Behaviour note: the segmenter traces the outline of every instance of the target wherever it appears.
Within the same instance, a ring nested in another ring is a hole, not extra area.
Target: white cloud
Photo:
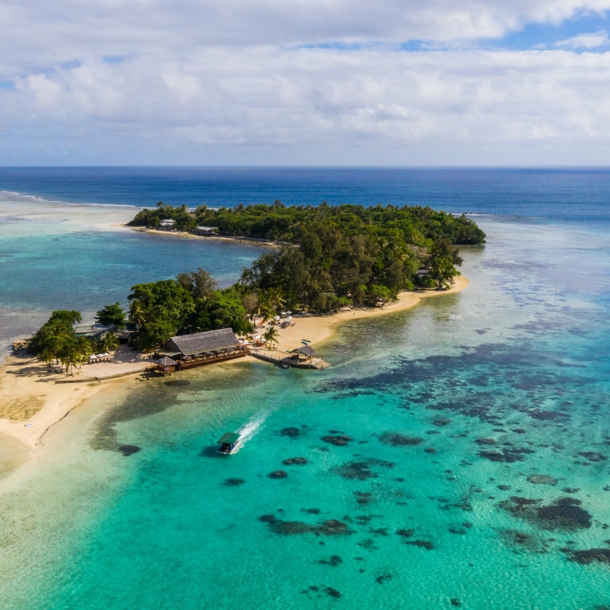
[[[271,47],[247,50],[214,49],[179,65],[147,58],[115,64],[89,63],[49,75],[32,75],[20,81],[16,92],[0,92],[5,113],[0,125],[5,132],[34,114],[42,126],[59,120],[68,132],[104,130],[118,146],[157,141],[161,147],[195,149],[201,145],[226,157],[231,148],[284,150],[285,163],[318,152],[320,159],[330,163],[328,150],[339,151],[338,164],[345,158],[343,151],[353,148],[370,151],[372,163],[378,150],[398,152],[428,146],[564,146],[575,140],[610,143],[610,103],[607,99],[607,83],[610,76],[610,54],[576,54],[566,51],[496,52],[480,51],[425,53],[372,50],[350,52],[316,49],[283,50]]]
[[[610,10],[610,0],[372,0],[100,0],[94,3],[87,0],[5,0],[0,7],[0,81],[13,80],[16,91],[0,90],[1,164],[19,161],[42,162],[38,152],[47,149],[73,163],[229,163],[233,162],[328,163],[459,162],[470,157],[482,163],[505,151],[528,150],[531,158],[558,150],[572,151],[582,145],[603,154],[610,145],[610,108],[605,95],[610,71],[610,54],[571,53],[574,42],[562,41],[564,49],[549,51],[481,51],[462,42],[501,35],[528,22],[557,22],[581,12]],[[425,39],[454,50],[408,53],[399,51],[396,42]],[[596,48],[608,40],[606,32],[579,36],[578,48]],[[347,49],[319,47],[324,42],[363,43]]]
[[[583,48],[588,49],[598,48],[607,45],[610,41],[608,34],[605,30],[599,30],[598,32],[578,35],[555,43],[556,46],[561,47],[565,47],[579,49]]]

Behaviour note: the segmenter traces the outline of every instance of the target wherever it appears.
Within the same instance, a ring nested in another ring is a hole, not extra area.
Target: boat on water
[[[240,438],[240,434],[229,432],[227,432],[216,442],[220,444],[220,446],[217,451],[217,452],[224,455],[228,455],[232,454],[235,450]]]

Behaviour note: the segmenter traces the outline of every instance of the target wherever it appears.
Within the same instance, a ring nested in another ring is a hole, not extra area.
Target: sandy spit
[[[55,381],[68,379],[64,373],[57,373],[32,357],[11,355],[0,368],[0,433],[16,439],[32,450],[36,450],[47,430],[62,420],[72,410],[113,383],[124,382],[124,378],[78,383],[56,384]],[[294,324],[285,329],[280,329],[277,350],[281,352],[298,347],[304,337],[314,344],[330,339],[342,322],[399,312],[416,306],[424,299],[456,293],[467,287],[469,283],[465,277],[459,276],[450,290],[444,291],[406,292],[399,295],[398,301],[379,308],[355,308],[332,315],[300,317],[294,317]],[[114,364],[85,365],[75,372],[75,379],[81,378],[102,377],[124,373],[133,373],[135,381],[136,374],[151,363],[150,359],[135,353],[130,348],[123,348],[117,353]],[[223,364],[245,362],[241,358]]]

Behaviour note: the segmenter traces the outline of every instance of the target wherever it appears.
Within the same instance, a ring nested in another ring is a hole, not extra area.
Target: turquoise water
[[[343,608],[599,609],[610,605],[610,562],[579,563],[577,550],[610,549],[610,391],[608,377],[610,237],[603,227],[533,224],[516,219],[486,218],[480,223],[489,236],[487,247],[462,250],[470,287],[461,294],[435,298],[408,312],[345,324],[336,337],[318,350],[334,366],[322,372],[286,371],[258,363],[238,363],[186,372],[169,381],[129,382],[95,398],[49,432],[41,458],[0,486],[0,593],[3,609],[198,609],[229,605],[244,608],[286,609]],[[239,453],[226,459],[214,454],[215,440],[226,430],[241,430],[247,439]],[[117,448],[128,443],[142,449],[127,458]],[[307,464],[282,464],[295,456],[307,459]],[[343,446],[327,442],[341,436],[351,437]],[[279,469],[288,473],[283,479],[267,476]]]
[[[212,270],[220,285],[228,285],[236,281],[242,269],[250,264],[262,252],[260,247],[140,233],[126,229],[117,230],[113,225],[123,224],[135,216],[135,207],[66,205],[34,201],[4,194],[0,199],[0,344],[8,343],[9,339],[32,332],[42,324],[53,309],[74,309],[82,312],[85,319],[92,319],[94,312],[106,304],[118,301],[125,305],[132,285],[171,277],[201,267]]]

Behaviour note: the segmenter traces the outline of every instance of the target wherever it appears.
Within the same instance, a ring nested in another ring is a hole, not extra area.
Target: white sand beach
[[[71,376],[58,372],[30,356],[11,355],[0,369],[0,433],[16,439],[32,450],[38,446],[45,433],[50,427],[59,422],[74,408],[112,384],[125,379],[121,376],[132,374],[134,378],[153,362],[150,358],[125,347],[117,351],[113,362],[84,365]],[[316,345],[330,338],[341,323],[354,320],[390,314],[413,308],[425,299],[457,293],[467,287],[470,282],[461,275],[450,290],[400,293],[398,301],[379,308],[357,308],[329,315],[295,317],[293,325],[279,331],[276,352],[284,352],[300,345],[304,337]],[[226,363],[244,362],[243,357]],[[83,380],[79,383],[64,382]]]

